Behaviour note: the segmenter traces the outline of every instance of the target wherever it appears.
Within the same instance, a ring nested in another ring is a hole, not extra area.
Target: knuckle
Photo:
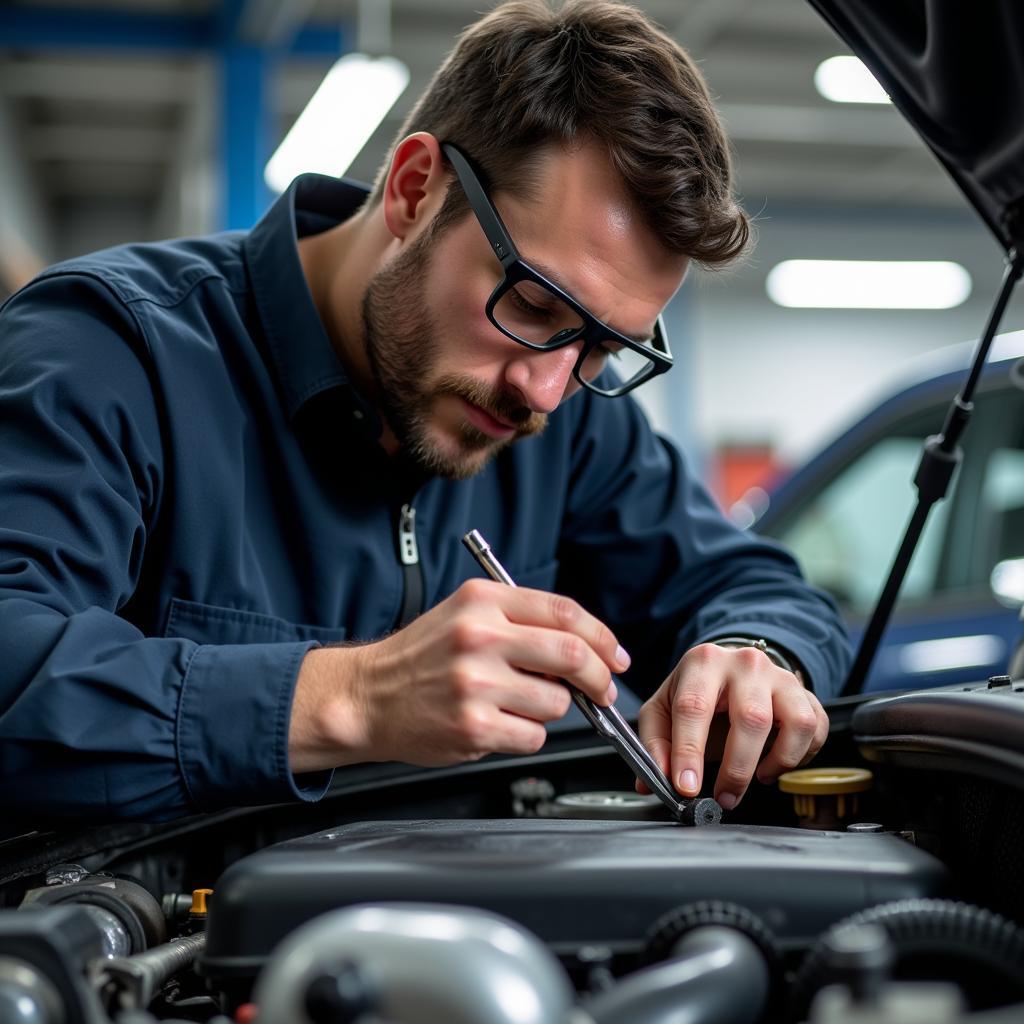
[[[560,637],[558,653],[559,659],[569,672],[577,672],[583,668],[586,663],[587,657],[586,646],[582,640],[574,635],[564,634]]]
[[[771,664],[764,656],[760,650],[750,647],[735,648],[734,654],[736,661],[741,665],[744,670],[752,672]]]
[[[683,740],[674,744],[675,753],[677,758],[688,762],[701,760],[703,756],[703,746],[690,740]]]
[[[760,703],[746,703],[737,710],[737,722],[742,728],[754,732],[767,732],[772,727],[773,721],[772,709]]]
[[[712,643],[705,643],[692,648],[687,654],[687,658],[697,666],[703,668],[707,667],[716,661],[721,655],[724,649]]]
[[[453,596],[454,601],[461,606],[480,602],[485,599],[489,588],[488,581],[481,578],[473,578],[464,582],[458,587]]]
[[[799,712],[791,719],[790,726],[799,736],[806,739],[810,739],[814,737],[818,728],[818,720],[812,709],[808,708]]]
[[[718,781],[724,785],[726,789],[732,792],[741,792],[748,784],[750,780],[750,772],[739,766],[723,766],[720,772]]]
[[[494,639],[492,630],[477,620],[467,615],[459,616],[451,625],[451,642],[455,652],[468,653],[477,651],[487,646]]]
[[[489,739],[489,724],[485,715],[478,709],[472,706],[464,706],[457,715],[457,732],[462,744],[466,749],[476,752],[484,752],[488,749]]]
[[[776,754],[775,759],[779,766],[784,769],[791,769],[797,767],[803,761],[810,751],[806,751],[801,754],[795,750],[789,749]]]
[[[474,696],[480,687],[480,677],[471,663],[465,660],[453,664],[450,674],[450,686],[453,696],[460,701],[464,701]]]
[[[696,690],[682,690],[675,695],[673,703],[674,712],[684,718],[695,719],[702,719],[710,717],[713,712],[713,705],[711,699],[706,693]]]
[[[562,595],[553,594],[549,596],[550,606],[550,614],[552,619],[559,628],[570,629],[575,625],[579,617],[581,610],[579,605],[571,599]]]

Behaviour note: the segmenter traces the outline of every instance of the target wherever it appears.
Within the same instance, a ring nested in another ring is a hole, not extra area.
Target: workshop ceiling
[[[831,105],[816,94],[811,77],[820,60],[846,50],[811,8],[799,0],[641,0],[637,2],[700,60],[729,128],[737,156],[740,190],[749,209],[758,211],[802,205],[826,209],[863,208],[883,216],[886,208],[964,209],[965,203],[918,139],[890,107]],[[215,63],[209,55],[72,48],[0,48],[0,98],[16,127],[19,153],[58,239],[65,223],[96,209],[131,208],[153,234],[168,230],[159,213],[167,208],[167,191],[181,188],[180,163],[203,151],[215,158],[219,111]],[[349,173],[370,179],[399,123],[462,28],[492,4],[487,0],[392,0],[392,51],[412,69],[411,86]],[[203,15],[214,11],[212,0],[6,0],[4,7],[66,9],[69,17],[97,11]],[[279,138],[311,95],[327,66],[322,59],[293,59],[282,67],[274,87],[273,104]],[[355,27],[356,0],[281,0],[273,9],[287,8],[306,25],[341,20]],[[249,0],[250,5],[267,7],[267,0]]]

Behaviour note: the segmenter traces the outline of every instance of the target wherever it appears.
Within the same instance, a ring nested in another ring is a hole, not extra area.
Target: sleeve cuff
[[[289,766],[288,732],[295,685],[303,658],[318,643],[304,642],[234,645],[200,645],[193,653],[185,673],[177,716],[176,739],[179,765],[186,790],[196,809],[202,811],[237,805],[319,800],[326,792],[333,774],[329,771],[293,775]]]

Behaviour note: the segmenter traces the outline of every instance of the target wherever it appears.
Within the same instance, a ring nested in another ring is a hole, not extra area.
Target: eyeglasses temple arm
[[[442,150],[451,163],[462,187],[493,251],[506,269],[519,259],[519,254],[513,241],[498,212],[484,190],[477,174],[466,156],[456,147],[449,143],[442,143]]]

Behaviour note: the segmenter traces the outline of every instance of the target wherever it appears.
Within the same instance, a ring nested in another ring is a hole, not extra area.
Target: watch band
[[[755,638],[743,636],[727,636],[708,641],[716,645],[729,648],[738,648],[751,647],[759,650],[766,655],[773,664],[797,675],[797,668],[788,656],[779,649],[771,645],[763,638]]]

